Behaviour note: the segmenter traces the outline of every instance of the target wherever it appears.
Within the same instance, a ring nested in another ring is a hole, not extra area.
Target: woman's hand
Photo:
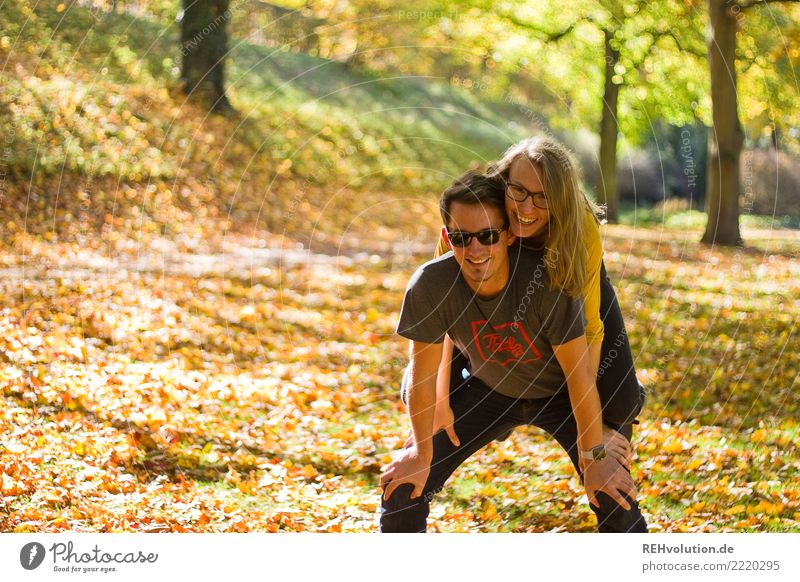
[[[441,403],[437,403],[434,415],[434,419],[433,434],[435,434],[440,430],[444,429],[454,446],[460,446],[460,442],[454,428],[454,414],[451,407],[447,404]],[[404,448],[412,446],[414,442],[413,430],[410,433],[404,444]]]

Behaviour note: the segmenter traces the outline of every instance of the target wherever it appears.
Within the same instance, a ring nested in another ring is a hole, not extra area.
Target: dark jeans
[[[555,397],[543,399],[512,399],[493,391],[476,378],[471,377],[451,390],[450,401],[455,417],[454,427],[461,443],[458,448],[453,445],[444,431],[439,431],[433,438],[433,455],[430,474],[421,497],[411,499],[412,485],[406,484],[396,489],[388,501],[383,499],[380,521],[380,531],[385,533],[406,532],[425,532],[431,498],[440,491],[451,474],[469,457],[484,446],[518,426],[528,424],[542,428],[554,437],[567,452],[578,472],[577,429],[567,392],[563,389]],[[625,511],[604,493],[598,493],[599,508],[590,506],[597,515],[599,532],[647,532],[647,526],[635,500],[631,500],[631,510]]]
[[[603,263],[601,267],[600,288],[601,295],[600,316],[604,326],[604,338],[602,343],[598,376],[596,382],[602,406],[604,423],[616,427],[633,423],[644,405],[645,395],[644,390],[637,380],[633,358],[621,310],[612,285],[609,280]]]
[[[645,399],[644,390],[637,380],[632,354],[620,307],[603,263],[601,267],[600,289],[601,293],[600,315],[604,325],[604,338],[602,343],[599,368],[596,383],[601,403],[604,423],[620,431],[630,439],[631,429],[630,424],[634,422],[643,407]],[[452,392],[469,374],[469,361],[458,349],[454,349],[450,382]],[[401,386],[401,400],[407,404],[407,370]]]

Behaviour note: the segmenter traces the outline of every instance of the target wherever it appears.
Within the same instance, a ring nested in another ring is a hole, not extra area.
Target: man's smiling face
[[[505,217],[499,209],[490,206],[454,202],[450,209],[450,219],[447,226],[449,232],[464,232],[475,233],[489,229],[503,229],[496,244],[484,245],[473,236],[467,246],[463,247],[452,245],[454,256],[468,285],[480,296],[489,296],[499,293],[507,283],[509,275],[509,266],[508,247],[514,240],[514,236],[509,234]]]

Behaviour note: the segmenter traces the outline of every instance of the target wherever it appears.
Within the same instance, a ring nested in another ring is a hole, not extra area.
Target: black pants
[[[600,315],[604,325],[604,338],[602,343],[598,376],[596,380],[605,424],[617,429],[630,438],[630,424],[634,422],[643,407],[645,398],[644,390],[637,380],[632,354],[620,307],[613,288],[607,276],[604,264],[602,264],[600,282],[601,300]],[[469,361],[458,349],[454,349],[450,381],[451,391],[468,377]],[[401,387],[401,400],[407,404],[407,369]]]
[[[528,424],[542,428],[554,437],[567,452],[579,473],[576,424],[566,390],[561,390],[555,397],[543,399],[512,399],[493,391],[476,378],[471,377],[451,390],[450,401],[455,417],[454,427],[461,444],[458,448],[454,446],[444,431],[439,431],[433,438],[433,455],[430,474],[421,497],[411,499],[412,485],[405,484],[396,489],[388,501],[382,498],[380,531],[385,533],[404,532],[425,532],[431,498],[440,491],[451,474],[469,457],[484,446],[518,426]],[[631,510],[625,511],[604,493],[597,493],[600,509],[590,506],[597,516],[599,532],[647,532],[647,526],[635,500],[631,500]]]
[[[598,376],[596,382],[602,406],[604,422],[611,426],[621,426],[633,423],[643,407],[645,398],[644,390],[637,380],[633,358],[621,310],[612,285],[608,280],[604,262],[601,266],[600,289],[601,294],[600,315],[604,325],[604,338],[602,343]]]

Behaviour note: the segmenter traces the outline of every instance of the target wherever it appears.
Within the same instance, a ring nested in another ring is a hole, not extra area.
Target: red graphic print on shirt
[[[488,325],[488,320],[472,321],[473,339],[483,361],[496,363],[505,366],[509,364],[526,363],[540,359],[542,356],[533,344],[523,327],[522,323],[508,323],[495,326]]]

